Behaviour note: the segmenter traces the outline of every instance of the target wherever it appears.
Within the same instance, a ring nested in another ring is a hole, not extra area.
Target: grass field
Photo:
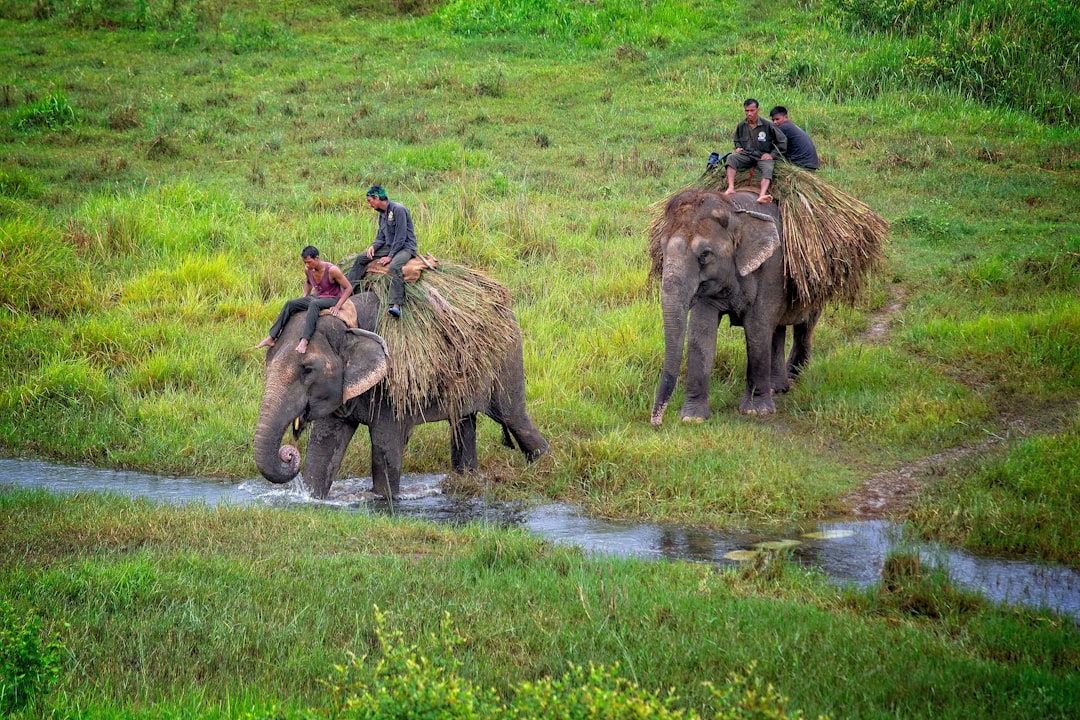
[[[722,526],[781,523],[842,513],[862,483],[951,448],[985,447],[936,469],[902,517],[920,533],[967,547],[1080,566],[1080,292],[1080,153],[1077,9],[1022,3],[969,3],[938,13],[940,3],[849,0],[765,3],[655,2],[396,1],[390,12],[365,1],[0,1],[0,453],[66,462],[238,479],[256,476],[250,444],[262,389],[262,354],[251,349],[302,284],[299,249],[314,243],[330,261],[364,250],[375,233],[363,190],[378,182],[414,213],[421,250],[474,266],[508,286],[524,337],[529,411],[554,451],[534,466],[499,448],[498,427],[480,421],[481,478],[460,485],[501,496],[559,498],[605,516]],[[722,324],[711,391],[713,417],[704,424],[648,423],[663,355],[658,286],[648,280],[647,231],[655,203],[698,178],[711,150],[725,151],[748,96],[790,108],[792,120],[812,134],[824,163],[818,175],[868,204],[891,223],[886,264],[854,307],[829,307],[819,325],[811,365],[769,418],[739,416],[745,360],[741,330]],[[835,689],[815,689],[809,662],[754,643],[725,658],[665,669],[645,661],[659,649],[626,650],[648,688],[676,683],[703,708],[701,689],[684,683],[708,666],[716,681],[758,656],[758,671],[809,712],[865,716],[1007,716],[1006,708],[1067,717],[1075,679],[1075,628],[1054,626],[1047,657],[1028,666],[1009,628],[996,637],[985,620],[985,657],[971,650],[965,624],[899,619],[900,646],[973,661],[891,698],[884,679],[863,705],[839,705],[862,685],[841,663],[890,666],[906,678],[921,651],[877,661],[895,631],[856,601],[836,601],[813,581],[784,569],[781,596],[731,593],[724,606],[778,628],[808,614],[804,637],[833,632],[850,617],[870,640],[866,655],[828,662]],[[170,663],[129,706],[131,679],[107,659],[131,656],[108,650],[60,683],[69,707],[165,708],[163,716],[249,694],[266,679],[258,673],[180,700],[189,678]],[[38,606],[52,627],[71,612],[98,636],[58,631],[70,647],[88,648],[117,630],[75,591],[44,584],[50,569],[10,550],[3,557],[3,584],[20,609]],[[509,668],[548,642],[543,661],[509,673],[500,683],[563,670],[554,659],[613,661],[621,650],[577,652],[582,642],[540,635],[499,647]],[[156,576],[179,559],[114,549],[94,533],[57,572],[78,574],[90,555]],[[447,470],[446,427],[421,426],[406,451],[406,473]],[[270,696],[318,705],[316,686],[342,658],[329,651],[294,685],[275,674]],[[582,574],[608,572],[519,541],[408,527],[391,544],[432,533],[468,547],[520,542],[547,563],[580,563]],[[457,566],[384,551],[362,562],[453,574]],[[24,522],[49,502],[14,493],[4,500],[7,516]],[[267,640],[239,640],[228,661],[297,639],[278,630]],[[352,630],[370,638],[373,591],[350,608]],[[128,508],[82,498],[76,505],[122,527]],[[390,618],[415,630],[439,614],[427,605],[410,618],[399,595]],[[346,474],[369,475],[367,442],[357,440],[344,460]],[[965,674],[986,670],[968,705],[951,690]],[[197,573],[250,577],[211,553]],[[66,538],[67,521],[49,520],[28,538]],[[281,550],[270,566],[331,562]],[[927,688],[941,686],[954,706],[920,705]],[[625,566],[625,577],[698,572]],[[166,590],[160,604],[199,608],[201,603]],[[160,511],[176,523],[201,523],[199,512]],[[477,660],[462,669],[470,678],[494,682]],[[177,623],[172,610],[129,622]],[[485,634],[506,621],[487,614],[476,622]],[[662,578],[677,594],[699,581]],[[158,642],[158,634],[135,629],[139,642]],[[1044,705],[1031,700],[1039,687],[1051,687]],[[303,515],[301,524],[348,522]],[[353,644],[351,636],[328,643],[335,652]],[[283,531],[300,549],[305,530]],[[744,626],[741,641],[762,631]]]

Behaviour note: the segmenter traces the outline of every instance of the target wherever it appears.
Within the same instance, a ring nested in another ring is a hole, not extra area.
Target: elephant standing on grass
[[[452,397],[438,395],[438,391],[421,406],[404,408],[392,399],[383,382],[391,362],[384,339],[367,330],[349,328],[337,317],[321,316],[305,354],[295,352],[304,319],[295,315],[266,356],[266,383],[254,439],[254,455],[258,469],[270,482],[285,483],[295,477],[301,465],[299,449],[289,444],[279,448],[283,436],[291,427],[296,437],[310,424],[311,428],[303,477],[314,496],[325,498],[339,470],[348,445],[359,425],[367,425],[370,433],[373,492],[388,498],[399,492],[403,451],[416,424],[444,420],[451,421],[451,458],[454,471],[477,469],[476,438],[476,413],[484,413],[503,426],[504,443],[512,447],[511,437],[529,461],[548,451],[549,447],[525,409],[525,385],[520,332],[513,322],[510,340],[492,362],[492,375]],[[375,328],[381,305],[378,297],[371,291],[352,296],[359,328]]]
[[[725,314],[732,325],[744,327],[747,358],[746,384],[740,410],[751,415],[775,412],[774,393],[784,393],[810,359],[813,332],[825,300],[800,301],[785,270],[782,223],[776,205],[756,203],[756,193],[740,191],[730,195],[707,189],[690,189],[676,195],[667,203],[662,217],[654,227],[654,240],[662,254],[662,311],[665,343],[664,364],[651,417],[652,425],[660,426],[681,369],[684,342],[687,346],[686,395],[680,415],[683,420],[704,420],[710,417],[709,385],[714,363],[718,325]],[[793,347],[785,361],[786,327],[793,326]]]

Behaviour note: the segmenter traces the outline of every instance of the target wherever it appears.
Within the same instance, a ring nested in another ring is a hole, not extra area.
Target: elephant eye
[[[713,253],[711,249],[705,249],[699,254],[698,259],[699,264],[703,266],[705,265],[713,259]]]

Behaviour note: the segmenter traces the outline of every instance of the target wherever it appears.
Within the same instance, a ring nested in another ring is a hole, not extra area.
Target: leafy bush
[[[56,89],[47,96],[21,107],[15,114],[12,124],[15,129],[22,131],[28,131],[43,128],[56,131],[65,129],[74,125],[76,121],[75,113],[62,90]]]
[[[0,716],[4,716],[23,707],[46,692],[58,676],[63,648],[56,640],[42,645],[39,621],[32,612],[21,617],[8,602],[1,602],[0,607]]]
[[[336,667],[340,677],[327,683],[335,699],[329,717],[368,720],[391,718],[439,718],[443,720],[550,720],[603,718],[673,720],[699,720],[695,710],[680,708],[681,698],[673,692],[648,691],[619,675],[619,668],[590,665],[588,669],[571,664],[569,670],[558,678],[545,677],[535,682],[523,681],[512,688],[509,703],[498,696],[494,690],[479,688],[456,674],[460,664],[455,658],[455,649],[466,641],[452,632],[449,614],[443,616],[438,634],[432,633],[429,638],[436,651],[432,659],[423,656],[416,645],[404,645],[402,632],[385,630],[386,616],[376,607],[375,618],[380,657],[371,663],[366,656],[351,656],[348,665]],[[707,683],[713,695],[715,720],[787,720],[803,717],[799,711],[791,715],[786,708],[787,700],[770,685],[753,676],[753,665],[746,676],[733,675],[726,686],[718,689]]]

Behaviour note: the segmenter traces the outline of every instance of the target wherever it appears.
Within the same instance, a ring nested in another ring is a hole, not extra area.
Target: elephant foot
[[[531,464],[550,452],[550,445],[545,445],[532,450],[525,454],[526,462]]]
[[[329,494],[330,483],[319,482],[311,480],[302,475],[303,482],[308,491],[313,498],[321,500],[326,500]]]
[[[391,482],[384,478],[382,479],[373,479],[372,493],[386,499],[397,499],[400,494],[400,479],[396,482]]]
[[[680,419],[684,422],[703,422],[707,420],[711,417],[711,412],[707,400],[703,402],[698,401],[690,402],[685,402],[680,411]]]
[[[740,413],[751,415],[765,415],[774,413],[776,410],[771,392],[767,395],[754,395],[748,393],[740,404]]]

